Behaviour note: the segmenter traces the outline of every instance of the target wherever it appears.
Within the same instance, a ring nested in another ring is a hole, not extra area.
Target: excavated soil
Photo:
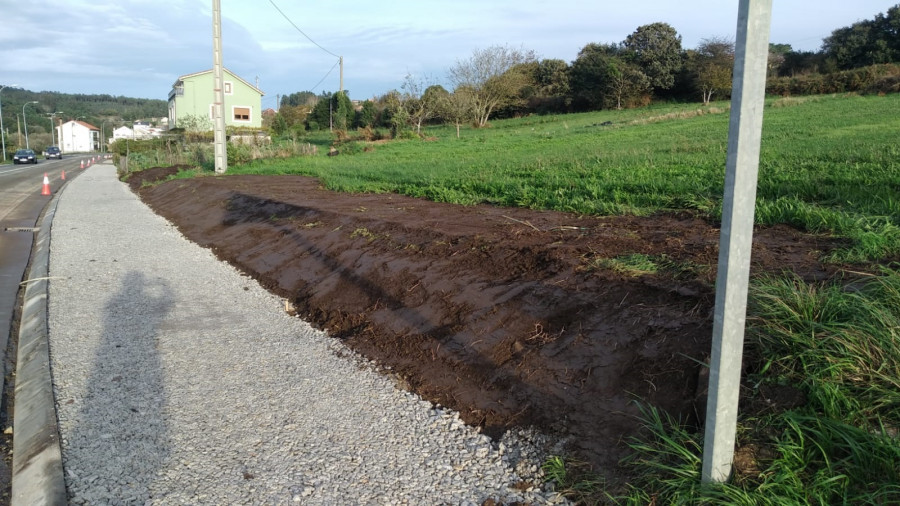
[[[403,386],[438,404],[458,410],[467,422],[495,436],[512,426],[535,426],[566,441],[568,451],[610,478],[622,475],[617,463],[628,451],[623,442],[638,431],[636,399],[658,407],[685,421],[701,420],[705,402],[706,374],[700,364],[709,360],[719,228],[691,214],[665,214],[647,217],[594,217],[534,210],[443,204],[392,194],[351,194],[326,191],[316,179],[297,176],[226,176],[176,180],[153,186],[143,185],[176,172],[174,167],[135,173],[128,181],[150,207],[176,225],[183,234],[292,302],[295,313],[346,342],[353,349],[389,369]],[[756,229],[753,252],[752,275],[789,270],[809,279],[828,277],[832,272],[817,259],[842,243],[781,226]],[[600,261],[635,254],[661,258],[668,267],[652,273],[621,272]]]

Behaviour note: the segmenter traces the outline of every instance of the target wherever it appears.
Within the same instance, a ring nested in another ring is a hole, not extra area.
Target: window
[[[250,121],[250,107],[233,107],[233,117],[234,121]]]
[[[232,82],[226,82],[228,81],[224,82],[224,92],[227,96],[232,94]]]

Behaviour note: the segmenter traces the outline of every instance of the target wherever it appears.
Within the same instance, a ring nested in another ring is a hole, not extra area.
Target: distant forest
[[[17,133],[21,127],[23,108],[25,113],[29,136],[36,135],[42,139],[45,135],[49,143],[51,123],[50,115],[54,113],[58,124],[59,120],[66,121],[77,119],[104,129],[104,134],[108,136],[114,128],[141,119],[167,117],[167,101],[156,99],[143,99],[103,94],[70,94],[48,91],[36,92],[6,87],[1,93],[3,127],[6,133],[8,151],[13,150],[17,141]],[[35,100],[38,104],[29,104]]]

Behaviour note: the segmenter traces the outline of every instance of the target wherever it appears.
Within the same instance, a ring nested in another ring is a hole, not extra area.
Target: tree
[[[650,87],[650,82],[646,75],[634,65],[627,62],[619,57],[613,57],[608,61],[605,71],[606,91],[604,95],[604,105],[611,107],[614,100],[616,110],[621,110],[627,102],[649,91]]]
[[[727,92],[731,89],[734,60],[734,43],[730,39],[722,37],[714,37],[701,40],[696,51],[692,54],[691,65],[695,73],[696,85],[702,96],[703,104],[707,106],[714,94]]]
[[[675,83],[675,76],[682,65],[682,54],[681,37],[674,28],[666,23],[658,22],[639,27],[630,35],[626,39],[623,44],[624,48],[633,54],[634,62],[649,79],[650,83],[655,89],[664,90],[672,88]]]
[[[556,59],[545,59],[538,62],[535,74],[535,80],[538,86],[538,93],[544,96],[553,97],[564,96],[568,94],[570,89],[569,82],[569,66],[564,60]]]
[[[339,91],[333,95],[334,104],[332,108],[333,120],[333,128],[346,131],[352,126],[355,115],[355,111],[352,102],[349,98],[347,91]]]
[[[534,52],[511,48],[507,46],[493,46],[486,49],[474,51],[470,59],[462,61],[458,60],[449,72],[449,78],[455,89],[464,88],[471,90],[473,114],[479,127],[486,125],[492,113],[498,108],[513,103],[518,97],[520,91],[527,82],[527,77],[521,72],[509,72],[515,66],[536,60]]]
[[[823,52],[801,51],[790,51],[784,55],[784,59],[778,71],[778,75],[792,77],[803,74],[821,72],[826,66],[825,56]]]
[[[284,117],[280,114],[276,114],[272,122],[272,131],[277,135],[281,135],[285,133],[289,128],[287,123]]]
[[[464,86],[455,89],[453,93],[448,94],[439,102],[440,106],[441,116],[448,121],[453,123],[456,127],[457,138],[460,138],[460,130],[461,124],[470,120],[474,119],[473,113],[474,109],[474,91]]]
[[[589,43],[580,51],[570,70],[570,83],[573,96],[577,107],[585,109],[599,109],[607,107],[623,108],[632,100],[646,93],[650,87],[650,82],[647,76],[630,60],[633,55],[617,44],[607,44]]]
[[[423,79],[417,79],[411,74],[407,74],[401,87],[404,91],[400,98],[409,118],[410,123],[415,126],[417,134],[421,134],[421,127],[423,123],[437,116],[439,107],[439,99],[442,93],[447,95],[447,91],[439,85],[435,84],[427,85],[429,80]]]
[[[329,92],[323,92],[318,98],[318,100],[305,121],[308,130],[321,130],[331,127],[331,118],[332,94]]]
[[[355,116],[355,111],[346,91],[333,93],[327,92],[322,94],[306,119],[307,128],[311,130],[334,129],[346,130],[353,124],[353,120]]]
[[[589,43],[579,51],[576,59],[571,66],[569,83],[575,104],[578,109],[593,110],[602,108],[604,100],[603,76],[610,59],[621,53],[621,48],[615,44],[609,44]]]
[[[276,121],[281,117],[287,129],[293,128],[297,125],[301,124],[306,120],[312,109],[311,105],[299,105],[295,106],[287,105],[282,105],[276,115]]]
[[[872,20],[866,20],[855,23],[853,25],[835,30],[823,42],[823,52],[836,63],[837,67],[845,70],[874,64],[895,62],[900,61],[900,4],[888,9],[887,14],[879,14]]]
[[[359,127],[366,127],[371,128],[375,126],[378,112],[374,103],[370,100],[365,100],[362,105],[356,116],[356,125]]]
[[[316,95],[311,91],[303,91],[301,92],[296,92],[289,95],[286,95],[281,98],[280,107],[287,106],[313,106],[317,101]]]

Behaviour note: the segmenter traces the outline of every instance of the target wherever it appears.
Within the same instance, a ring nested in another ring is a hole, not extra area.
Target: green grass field
[[[728,133],[728,103],[719,103],[703,109],[693,105],[671,105],[632,110],[553,116],[536,116],[495,122],[487,129],[464,129],[459,140],[453,127],[432,127],[425,132],[428,139],[376,143],[352,142],[339,145],[340,156],[326,157],[322,148],[317,156],[259,161],[229,168],[230,174],[303,174],[319,177],[328,188],[341,191],[392,192],[463,204],[487,203],[566,211],[584,214],[626,214],[645,215],[668,210],[693,210],[717,220],[720,216]],[[771,99],[766,107],[758,189],[756,221],[763,226],[784,223],[812,232],[833,234],[851,239],[854,245],[832,259],[838,261],[875,261],[900,254],[900,145],[896,140],[900,127],[900,95],[882,96],[824,96],[795,99]],[[332,141],[329,134],[310,135],[309,141],[326,148]]]
[[[701,436],[651,407],[644,408],[645,439],[632,441],[635,482],[613,493],[600,481],[559,456],[546,463],[547,478],[580,504],[900,504],[900,274],[896,262],[900,257],[900,96],[823,96],[798,99],[771,99],[766,106],[755,222],[761,225],[789,224],[811,232],[847,238],[850,245],[824,261],[862,263],[871,274],[811,284],[785,276],[752,281],[745,362],[750,372],[742,397],[754,397],[765,387],[794,387],[807,401],[798,407],[780,411],[740,413],[738,443],[742,450],[753,449],[752,464],[723,486],[700,486]],[[328,188],[341,191],[394,192],[461,204],[489,203],[593,214],[637,214],[691,210],[716,221],[720,216],[729,119],[726,103],[700,109],[695,105],[671,105],[632,110],[494,121],[489,129],[464,129],[459,140],[453,127],[428,128],[425,140],[341,143],[339,156],[324,156],[333,139],[325,132],[301,140],[320,146],[317,155],[265,160],[228,168],[230,174],[303,174],[319,177]],[[649,272],[659,267],[644,257],[595,267]]]

